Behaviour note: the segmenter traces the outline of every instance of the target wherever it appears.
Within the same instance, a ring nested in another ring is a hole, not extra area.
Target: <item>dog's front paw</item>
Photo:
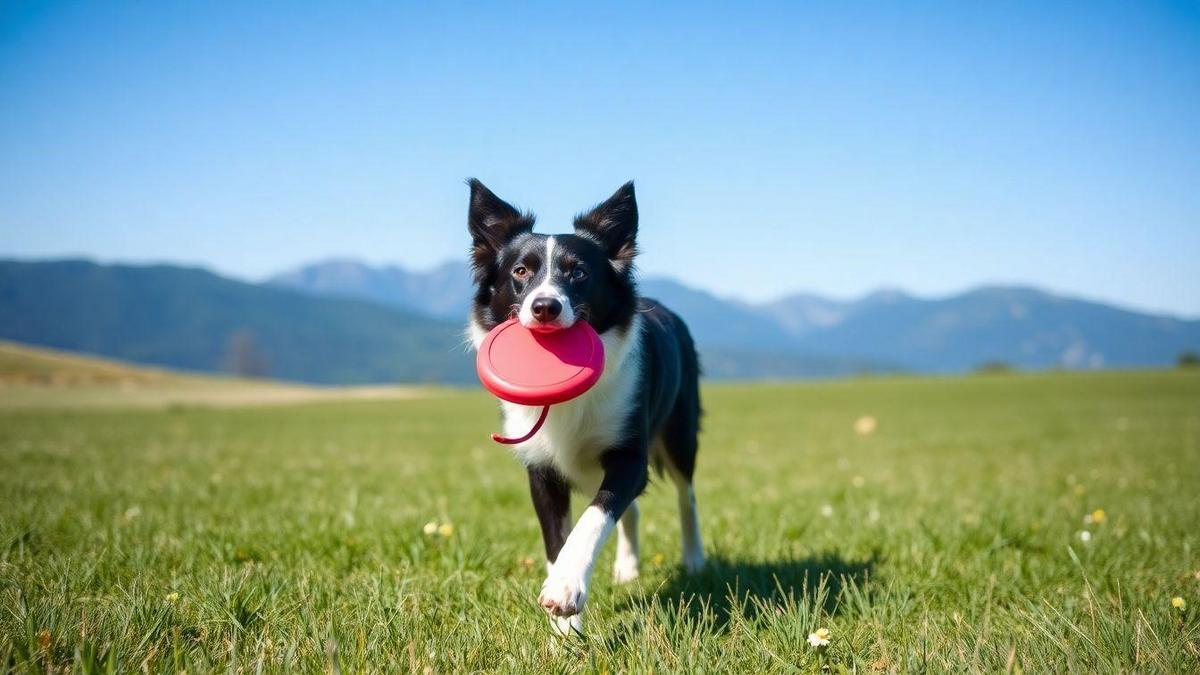
[[[583,609],[586,597],[586,590],[581,579],[552,574],[544,582],[538,603],[547,610],[551,615],[559,617],[569,617],[579,614]]]

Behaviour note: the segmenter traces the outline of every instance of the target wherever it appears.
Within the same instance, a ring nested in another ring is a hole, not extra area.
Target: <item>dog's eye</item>
[[[520,281],[524,281],[528,279],[530,275],[529,271],[524,265],[519,265],[514,267],[512,271],[512,276],[516,279]]]
[[[571,278],[577,281],[582,280],[587,278],[587,273],[586,269],[582,266],[577,266],[572,269],[570,274]]]

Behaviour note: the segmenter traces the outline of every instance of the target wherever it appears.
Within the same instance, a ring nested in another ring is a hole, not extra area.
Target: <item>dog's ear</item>
[[[522,213],[508,203],[498,197],[477,179],[472,178],[467,181],[470,188],[470,200],[468,218],[468,228],[472,238],[471,262],[477,282],[485,278],[494,264],[501,248],[520,233],[533,231],[534,219],[532,214]]]
[[[633,182],[629,181],[619,188],[613,195],[590,211],[576,217],[574,227],[577,233],[598,241],[605,250],[614,269],[622,275],[630,271],[637,252],[636,245],[636,237],[638,225],[638,213]]]

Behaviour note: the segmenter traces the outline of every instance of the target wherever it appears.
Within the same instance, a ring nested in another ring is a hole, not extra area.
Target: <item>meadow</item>
[[[11,672],[465,672],[622,672],[1197,671],[1200,658],[1200,373],[1183,371],[859,379],[810,384],[709,384],[696,490],[710,566],[696,577],[682,573],[673,489],[657,480],[642,499],[642,575],[632,584],[617,587],[608,577],[613,545],[607,547],[591,587],[586,638],[554,639],[536,599],[544,573],[540,539],[521,467],[486,435],[496,429],[496,406],[479,392],[436,390],[397,400],[321,400],[280,405],[101,405],[93,392],[79,405],[67,387],[49,394],[33,385],[0,389],[0,665]],[[821,627],[829,630],[829,646],[815,649],[806,638]]]

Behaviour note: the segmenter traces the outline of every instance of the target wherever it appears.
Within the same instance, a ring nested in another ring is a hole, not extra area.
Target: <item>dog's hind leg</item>
[[[699,420],[700,410],[698,391],[694,386],[686,389],[668,419],[661,436],[664,464],[676,487],[682,538],[682,564],[689,573],[698,571],[704,566],[705,562],[693,481],[698,445]]]
[[[669,472],[676,486],[682,539],[682,563],[685,569],[690,573],[696,572],[703,568],[705,561],[694,489],[692,482],[689,478],[684,476],[673,466],[669,466]]]
[[[639,513],[637,501],[633,500],[629,505],[617,524],[617,547],[613,573],[615,582],[625,583],[636,579],[639,575],[638,523]]]
[[[688,572],[696,572],[704,566],[705,560],[700,530],[693,479],[697,458],[701,411],[699,382],[700,366],[690,335],[680,321],[679,327],[682,352],[682,380],[676,401],[664,424],[660,436],[664,465],[676,486],[681,528],[683,565]]]

